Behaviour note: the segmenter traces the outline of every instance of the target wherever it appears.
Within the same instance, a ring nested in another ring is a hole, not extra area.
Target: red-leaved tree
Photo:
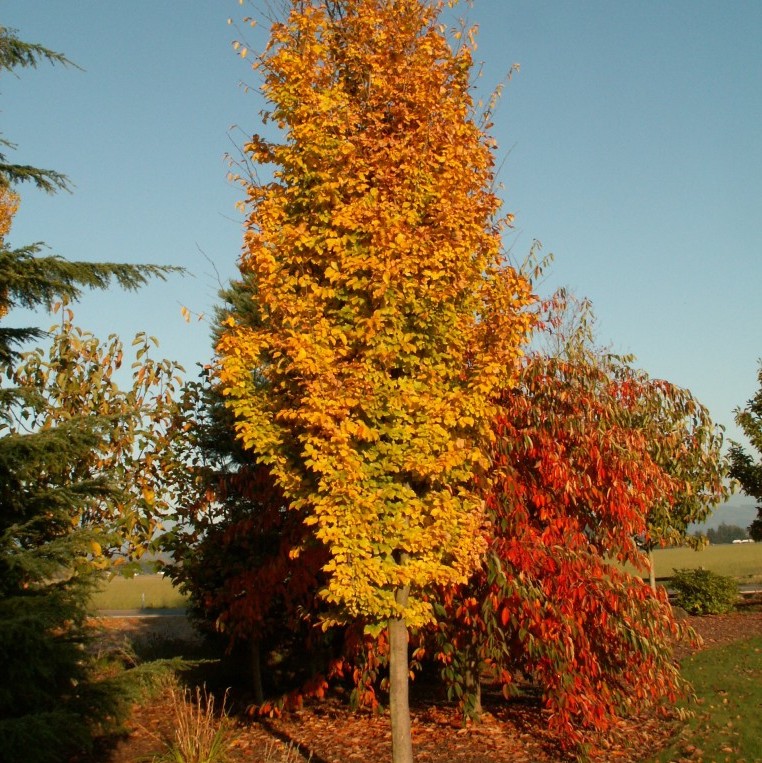
[[[637,573],[649,569],[642,539],[659,542],[655,530],[690,504],[700,509],[717,501],[723,488],[716,478],[720,462],[717,436],[693,437],[695,422],[684,402],[691,399],[689,393],[635,371],[625,360],[591,348],[584,323],[558,353],[534,353],[526,361],[520,385],[502,394],[502,411],[496,421],[492,481],[487,483],[488,549],[484,565],[467,586],[442,591],[435,651],[445,679],[469,716],[480,712],[480,676],[499,682],[507,696],[515,689],[516,675],[528,677],[540,688],[553,728],[564,745],[580,747],[594,743],[621,718],[652,710],[678,694],[683,686],[672,655],[672,643],[683,635],[671,612],[664,590],[653,590]],[[655,395],[675,426],[662,432],[644,418],[643,411]]]

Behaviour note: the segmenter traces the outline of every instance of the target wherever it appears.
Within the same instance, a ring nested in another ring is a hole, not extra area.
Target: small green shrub
[[[738,585],[734,579],[713,572],[702,568],[696,569],[676,569],[670,585],[676,591],[677,597],[676,604],[691,614],[697,615],[722,614],[732,610],[738,598]]]

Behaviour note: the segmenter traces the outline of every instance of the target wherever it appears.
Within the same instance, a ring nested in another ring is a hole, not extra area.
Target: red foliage
[[[676,500],[682,487],[650,455],[653,445],[631,415],[648,381],[625,372],[627,367],[535,357],[527,364],[521,386],[502,395],[503,412],[497,423],[493,473],[486,501],[491,524],[487,531],[490,547],[485,566],[465,589],[445,592],[440,609],[439,654],[445,678],[463,694],[465,710],[474,708],[463,676],[475,670],[501,683],[508,693],[517,670],[531,677],[541,689],[552,727],[567,746],[591,742],[619,719],[675,696],[681,683],[671,657],[671,642],[680,634],[663,591],[655,595],[641,579],[622,570],[623,562],[644,570],[647,564],[634,539],[647,533],[649,509],[656,500]]]

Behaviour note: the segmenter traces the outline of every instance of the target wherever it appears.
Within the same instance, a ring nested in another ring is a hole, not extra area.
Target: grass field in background
[[[155,574],[140,574],[131,578],[115,577],[106,583],[101,591],[95,595],[91,601],[92,608],[97,610],[106,609],[160,609],[183,608],[186,604],[186,599],[172,584],[171,579]]]
[[[758,710],[762,705],[762,638],[757,637],[750,640],[700,652],[683,662],[681,674],[693,684],[698,702],[683,705],[695,713],[674,745],[660,754],[655,760],[661,763],[683,760],[727,761],[734,763],[742,761],[749,763],[762,760],[762,714]]]
[[[716,573],[736,578],[740,583],[762,583],[762,543],[752,544],[725,544],[709,546],[699,552],[688,548],[655,549],[653,556],[656,576],[660,578],[673,576],[674,569],[702,567]]]
[[[661,578],[672,576],[675,569],[703,567],[719,574],[734,577],[742,583],[762,583],[762,543],[750,544],[726,544],[710,546],[700,551],[683,548],[659,549],[654,552],[656,575]],[[181,608],[186,605],[186,598],[174,588],[169,578],[154,574],[142,574],[129,578],[115,577],[105,584],[104,589],[93,597],[92,604],[94,609],[148,609]]]

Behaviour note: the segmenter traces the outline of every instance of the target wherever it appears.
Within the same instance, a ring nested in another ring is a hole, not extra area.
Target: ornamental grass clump
[[[215,710],[215,698],[203,687],[196,687],[195,692],[188,689],[181,690],[170,686],[170,695],[173,707],[174,736],[166,743],[167,750],[162,755],[154,758],[152,763],[225,763],[230,759],[229,754],[233,740],[232,724],[225,710],[225,695],[218,714]]]

